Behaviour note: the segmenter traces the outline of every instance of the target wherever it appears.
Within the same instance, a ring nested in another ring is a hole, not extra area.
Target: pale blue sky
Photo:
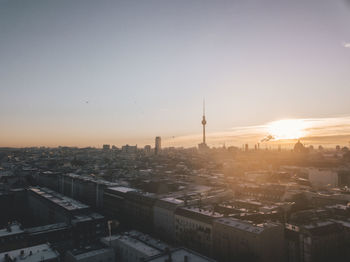
[[[350,7],[345,0],[289,0],[191,1],[187,0],[97,1],[51,0],[36,1],[0,0],[0,146],[57,145],[84,145],[152,143],[155,136],[169,137],[201,133],[202,100],[205,96],[207,107],[208,133],[229,131],[232,127],[263,124],[267,122],[285,118],[312,118],[342,116],[350,113],[350,48],[345,47],[350,41]]]

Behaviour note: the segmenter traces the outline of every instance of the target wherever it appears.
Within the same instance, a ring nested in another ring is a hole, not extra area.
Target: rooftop
[[[108,244],[110,240],[112,248],[114,246],[113,243],[120,242],[144,254],[144,255],[148,257],[160,254],[161,252],[157,249],[139,240],[127,235],[114,235],[110,237],[101,238],[103,242]]]
[[[148,235],[135,230],[128,232],[128,235],[136,239],[141,241],[146,244],[161,251],[163,251],[167,248],[169,248],[169,245],[168,245],[163,242]]]
[[[136,189],[132,188],[125,187],[119,186],[115,187],[109,187],[110,190],[117,191],[123,193],[131,192],[133,191],[137,191]]]
[[[17,261],[34,262],[52,259],[58,258],[59,254],[48,245],[46,244],[41,244],[43,245],[39,245],[20,249],[6,252],[0,254],[0,262],[6,262],[5,257],[8,256],[13,260],[11,261]]]
[[[52,224],[40,226],[34,227],[29,228],[25,229],[25,231],[31,234],[40,234],[44,232],[59,230],[61,230],[66,228],[69,226],[65,223],[55,223],[57,224]]]
[[[76,179],[83,180],[83,181],[96,183],[101,185],[110,186],[115,186],[118,184],[116,183],[111,182],[101,179],[90,176],[85,176],[72,173],[64,174],[64,176],[70,177]]]
[[[233,218],[221,218],[216,220],[217,224],[218,223],[224,224],[228,226],[233,227],[240,230],[245,231],[252,233],[259,234],[263,232],[266,228],[270,228],[273,227],[278,226],[278,224],[269,222],[270,223],[257,224],[253,224],[247,221],[245,221]]]
[[[85,209],[89,208],[89,206],[82,203],[71,198],[65,196],[50,189],[43,187],[33,187],[29,189],[29,190],[36,194],[41,196],[47,199],[57,205],[58,205],[67,210],[70,211],[81,209]]]
[[[181,262],[186,261],[184,257],[187,257],[187,261],[192,262],[214,262],[216,261],[206,257],[187,249],[183,248],[180,248],[170,251],[171,258],[172,258],[171,262]],[[161,254],[145,260],[145,261],[154,262],[163,262],[168,260],[169,254],[162,253],[164,254]]]
[[[8,227],[1,229],[0,230],[0,237],[8,236],[18,234],[24,233],[24,230],[21,229],[21,225],[18,223],[13,223],[8,226]]]
[[[180,208],[176,209],[175,214],[181,216],[191,218],[200,221],[204,223],[211,224],[215,218],[218,218],[223,217],[223,214],[215,212],[212,210],[207,209],[203,208],[193,207],[182,207],[184,208]]]
[[[168,202],[173,204],[177,204],[179,205],[184,203],[184,201],[176,198],[169,197],[161,199],[161,201]]]
[[[77,262],[78,261],[100,255],[101,254],[110,253],[114,254],[114,253],[113,249],[105,247],[98,245],[100,246],[91,246],[78,249],[76,249],[69,251],[70,255],[76,258]]]

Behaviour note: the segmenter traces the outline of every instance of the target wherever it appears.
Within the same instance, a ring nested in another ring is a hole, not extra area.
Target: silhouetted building
[[[159,136],[158,135],[155,139],[155,154],[158,155],[160,153],[161,149],[161,137]]]
[[[146,154],[150,154],[151,152],[151,146],[150,145],[146,145],[145,147],[144,145],[144,151]]]
[[[133,146],[131,146],[127,144],[127,145],[122,146],[122,153],[129,154],[136,154],[137,152],[137,145]]]
[[[103,150],[110,150],[110,145],[108,144],[104,144],[103,146]]]
[[[300,142],[300,140],[298,140],[298,141],[294,146],[294,152],[299,153],[303,153],[307,151],[307,150],[304,145]]]

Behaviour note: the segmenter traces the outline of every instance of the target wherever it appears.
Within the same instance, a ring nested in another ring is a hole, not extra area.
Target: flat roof
[[[7,227],[2,229],[0,229],[0,237],[8,236],[18,234],[24,233],[24,230],[21,229],[20,224],[11,224],[10,226],[9,224],[10,232]]]
[[[68,228],[68,225],[65,223],[57,223],[53,224],[45,225],[41,226],[33,227],[25,229],[25,231],[31,234],[38,234],[49,231],[61,230],[62,229]]]
[[[39,245],[20,249],[5,252],[0,254],[0,262],[5,262],[5,256],[6,254],[14,260],[12,260],[13,262],[16,258],[16,261],[37,262],[38,261],[54,259],[59,257],[59,254],[48,245],[46,244],[41,244],[43,245]],[[21,251],[23,251],[23,255],[21,255]]]
[[[69,211],[71,211],[81,209],[85,209],[89,208],[89,206],[71,198],[65,196],[57,192],[47,188],[43,187],[31,187],[33,188],[29,188],[29,190],[36,194],[41,196],[58,205]]]
[[[263,232],[266,228],[270,228],[278,225],[274,223],[273,223],[253,224],[247,221],[240,220],[235,218],[221,218],[216,220],[216,223],[218,223],[226,225],[240,230],[245,231],[252,233],[259,234]]]
[[[106,237],[102,238],[104,243],[109,243],[109,239],[111,241],[111,245],[113,248],[113,242],[121,242],[126,245],[142,253],[146,256],[148,257],[160,254],[161,253],[158,249],[154,248],[149,245],[146,244],[141,241],[130,236],[124,235],[114,235],[110,237],[112,238]]]
[[[63,174],[63,176],[70,177],[75,179],[82,180],[88,182],[92,182],[98,184],[109,186],[114,186],[119,184],[117,183],[116,183],[101,179],[90,176],[74,174],[75,173],[66,173],[68,174]]]
[[[187,261],[192,262],[215,262],[215,260],[211,259],[199,254],[187,249],[183,248],[180,248],[170,251],[172,262],[183,262],[185,257],[187,257]],[[159,262],[164,262],[170,256],[167,254],[163,253],[163,254],[155,256],[155,257],[147,259],[146,261]]]
[[[136,191],[137,191],[137,189],[125,187],[119,186],[115,187],[109,187],[110,190],[117,191],[123,193],[131,192]]]
[[[184,202],[183,200],[171,197],[166,197],[168,198],[162,198],[161,201],[168,202],[174,204],[183,204]]]
[[[165,250],[165,249],[170,247],[169,245],[164,242],[163,242],[148,235],[138,231],[134,230],[128,232],[128,235],[136,239],[141,241],[146,244],[152,247],[161,251]]]
[[[223,215],[223,214],[216,212],[214,212],[210,210],[204,208],[194,207],[183,207],[179,209],[178,210],[178,211],[182,210],[187,211],[188,214],[192,213],[191,212],[202,215],[209,217],[216,218],[222,217]],[[181,213],[182,212],[178,212],[177,214]]]
[[[90,258],[103,254],[110,253],[114,255],[114,250],[111,248],[95,248],[97,249],[83,250],[76,250],[70,251],[71,255],[73,256],[79,261],[85,258]]]

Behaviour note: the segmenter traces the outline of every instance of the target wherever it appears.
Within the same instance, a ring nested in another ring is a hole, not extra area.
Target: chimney
[[[188,262],[188,256],[186,254],[184,257],[184,262]]]

